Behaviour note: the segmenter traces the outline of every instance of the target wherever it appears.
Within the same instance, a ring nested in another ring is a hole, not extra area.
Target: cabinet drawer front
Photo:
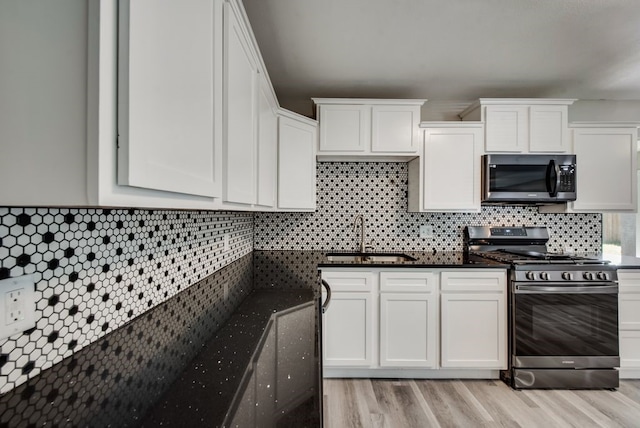
[[[431,272],[380,272],[380,291],[403,292],[418,292],[429,293],[434,292],[437,288],[437,275]]]
[[[363,292],[372,291],[374,284],[374,274],[370,272],[354,272],[350,271],[338,272],[328,272],[322,271],[322,277],[329,285],[333,291],[346,291]]]
[[[632,293],[640,293],[640,270],[619,270],[618,273],[619,286],[619,290],[621,294]]]
[[[441,291],[471,291],[475,292],[480,291],[506,292],[506,270],[469,270],[462,269],[455,271],[441,272]]]

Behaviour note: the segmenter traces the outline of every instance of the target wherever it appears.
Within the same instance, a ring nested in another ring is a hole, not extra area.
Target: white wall
[[[10,183],[0,183],[0,189],[16,186],[24,193],[35,191],[35,186],[53,195],[59,195],[59,204],[65,204],[64,195],[86,194],[86,182],[74,179],[86,169],[86,144],[87,32],[87,0],[1,0],[0,5],[0,154],[0,168],[10,172],[16,179]],[[32,167],[34,158],[45,158],[47,168],[36,170]],[[46,176],[47,180],[29,180],[34,175]],[[62,164],[73,167],[58,168]],[[63,146],[71,148],[60,151]],[[62,157],[74,156],[71,160]]]

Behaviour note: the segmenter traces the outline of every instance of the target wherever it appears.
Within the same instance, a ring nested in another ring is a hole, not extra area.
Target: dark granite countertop
[[[612,264],[616,265],[618,269],[640,269],[640,258],[631,256],[624,256],[613,254],[604,254],[600,257],[605,260],[609,260]]]
[[[299,383],[303,379],[320,378],[311,372],[319,367],[318,334],[320,285],[318,268],[329,267],[478,268],[492,267],[503,268],[507,266],[491,262],[469,260],[463,252],[404,252],[416,260],[403,262],[329,262],[326,251],[255,251],[252,255],[253,289],[236,309],[229,320],[204,344],[200,353],[192,360],[165,394],[146,414],[141,426],[223,426],[227,423],[251,426],[257,423],[241,419],[248,414],[261,417],[255,409],[258,398],[253,396],[245,400],[242,394],[255,390],[258,395],[265,376],[272,378],[271,390],[264,390],[262,394],[273,395],[273,389],[283,390],[287,382]],[[309,420],[309,415],[317,414],[317,399],[311,396],[322,388],[315,384],[304,387],[310,394],[302,393],[287,407],[289,414],[283,419],[284,412],[279,412],[278,426],[318,426],[318,420]],[[278,371],[282,371],[283,365],[290,364],[287,372],[291,378],[277,380],[269,371],[265,375],[262,359],[280,351],[288,333],[296,347],[303,342],[308,342],[294,357],[286,356],[277,360]],[[301,320],[308,319],[310,311],[315,315],[312,327],[307,328]],[[252,403],[253,410],[242,409],[244,401]],[[299,361],[315,362],[316,368],[303,364]],[[273,341],[274,333],[277,337],[277,347]]]
[[[242,390],[254,368],[254,360],[263,347],[275,314],[306,307],[313,311],[313,290],[287,290],[259,289],[253,291],[240,305],[226,324],[206,344],[198,356],[192,361],[165,395],[147,414],[141,425],[149,427],[164,426],[221,426],[238,390]],[[318,355],[305,355],[310,361],[317,359]]]
[[[391,253],[400,253],[408,255],[415,259],[410,261],[379,262],[363,261],[329,261],[326,256],[327,252],[321,252],[322,256],[318,258],[318,267],[380,267],[384,268],[391,267],[414,268],[446,268],[450,267],[461,268],[507,268],[510,266],[487,260],[470,258],[467,254],[461,251],[429,252],[416,252],[408,251],[406,252],[388,252]]]

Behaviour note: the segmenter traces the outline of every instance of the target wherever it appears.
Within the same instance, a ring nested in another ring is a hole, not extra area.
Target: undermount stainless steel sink
[[[398,262],[415,261],[416,259],[408,255],[400,253],[328,253],[326,256],[328,261],[359,262],[357,263],[368,262]]]

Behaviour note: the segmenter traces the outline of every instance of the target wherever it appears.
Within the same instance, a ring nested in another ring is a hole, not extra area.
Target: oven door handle
[[[513,292],[517,294],[618,294],[618,284],[612,285],[599,285],[577,286],[571,286],[525,285],[514,285]]]
[[[327,296],[325,301],[322,305],[322,313],[325,313],[328,309],[330,304],[331,298],[331,288],[327,281],[323,279],[321,281],[322,285],[326,290],[326,294]]]

